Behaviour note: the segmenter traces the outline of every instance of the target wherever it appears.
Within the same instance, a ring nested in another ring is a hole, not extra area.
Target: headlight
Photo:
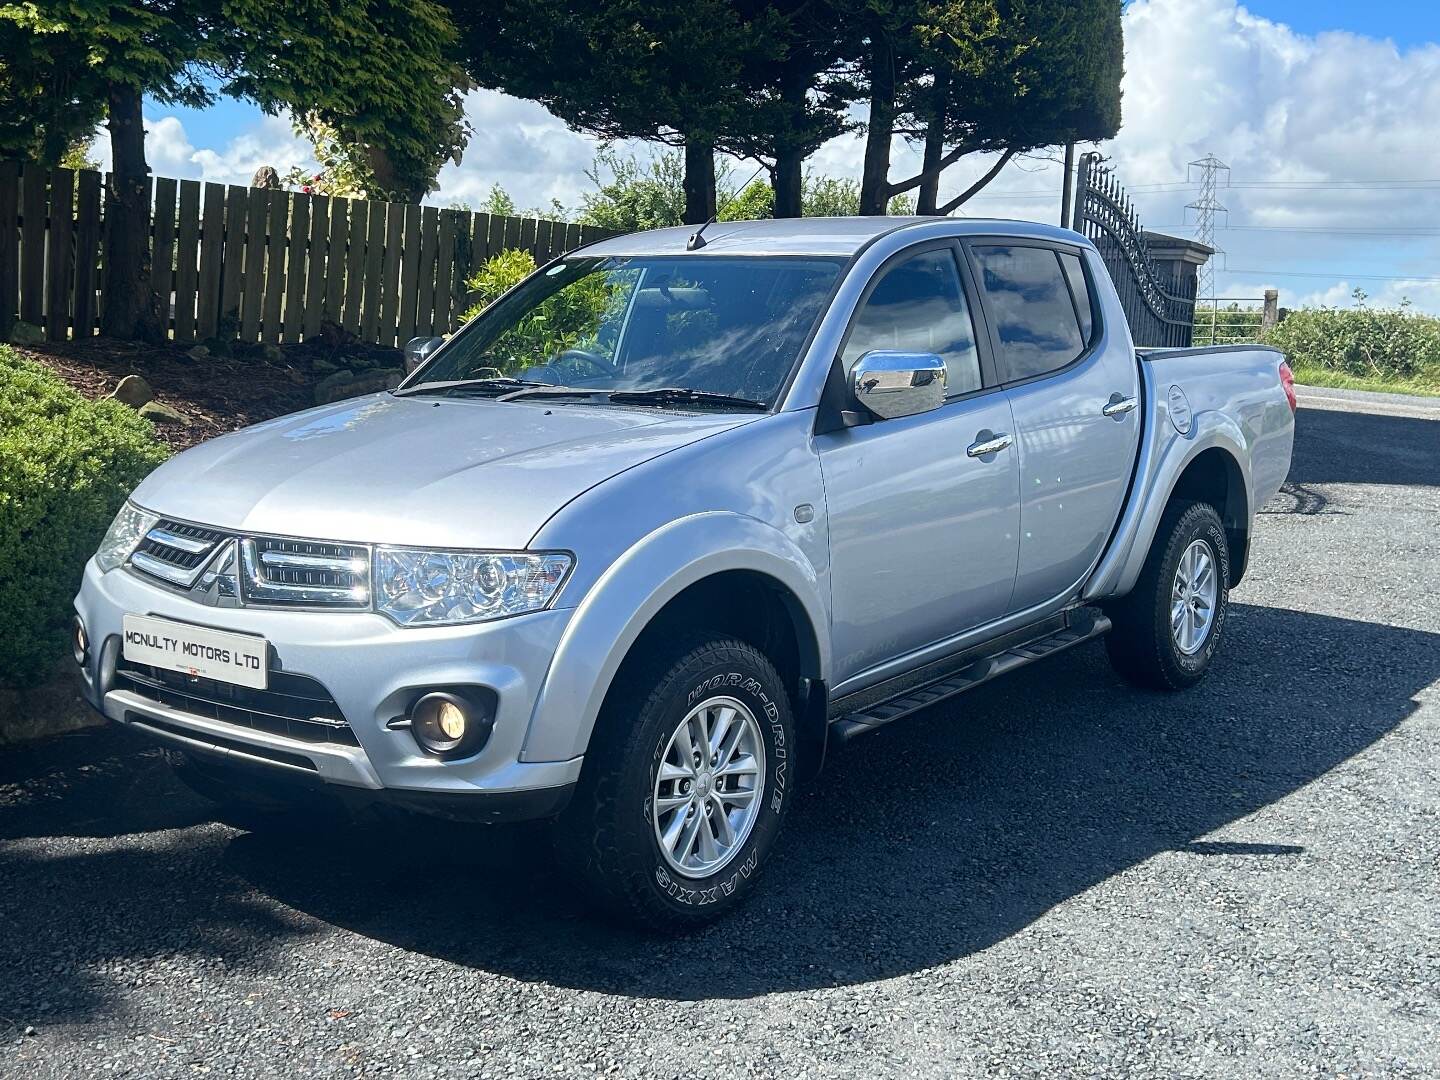
[[[449,624],[500,618],[543,609],[554,599],[572,564],[571,556],[561,553],[472,553],[381,547],[374,554],[374,589],[376,610],[403,626]]]
[[[95,556],[97,564],[103,573],[121,566],[143,538],[159,521],[159,517],[140,509],[127,501],[116,515],[105,535]]]

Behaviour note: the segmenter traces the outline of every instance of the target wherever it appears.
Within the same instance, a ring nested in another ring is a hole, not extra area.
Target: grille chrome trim
[[[259,551],[260,544],[293,542],[246,538],[241,541],[242,591],[244,600],[281,605],[301,604],[368,609],[370,603],[368,563],[353,556],[343,557],[270,549]],[[320,560],[330,565],[322,567],[292,560],[303,557]],[[312,544],[305,546],[326,547],[339,551],[349,546]],[[273,561],[265,562],[264,555],[277,556]]]
[[[131,564],[147,573],[182,587],[189,587],[198,575],[199,569],[189,570],[174,566],[147,552],[138,550],[131,555]]]
[[[370,611],[371,548],[367,545],[284,537],[245,535],[172,519],[161,519],[147,532],[127,563],[140,574],[186,592],[194,601],[211,606],[238,606]]]
[[[179,534],[168,529],[162,524],[151,529],[147,534],[147,538],[156,542],[189,554],[202,554],[210,550],[214,545],[215,541],[209,541],[199,540]]]

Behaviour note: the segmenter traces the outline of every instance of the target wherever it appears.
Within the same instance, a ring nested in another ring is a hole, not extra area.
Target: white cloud
[[[309,141],[294,135],[288,115],[274,116],[257,115],[256,123],[220,146],[209,145],[204,127],[189,131],[175,114],[145,117],[147,161],[154,175],[233,184],[247,184],[261,166],[272,165],[282,175],[294,166],[317,168]],[[93,148],[103,170],[109,169],[112,161],[109,142],[102,127]]]

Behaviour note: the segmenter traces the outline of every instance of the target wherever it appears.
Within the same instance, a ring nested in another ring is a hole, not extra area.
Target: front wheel
[[[562,858],[594,898],[627,920],[649,928],[682,929],[703,924],[733,908],[750,892],[777,838],[791,796],[794,726],[786,688],[771,662],[752,645],[733,639],[702,634],[666,648],[654,648],[625,667],[599,717],[578,789],[558,824],[557,845]]]
[[[1167,507],[1135,589],[1106,608],[1114,624],[1106,642],[1112,664],[1123,677],[1138,685],[1156,689],[1177,690],[1192,686],[1205,676],[1222,639],[1228,606],[1229,552],[1224,527],[1215,509],[1207,503],[1179,502]]]

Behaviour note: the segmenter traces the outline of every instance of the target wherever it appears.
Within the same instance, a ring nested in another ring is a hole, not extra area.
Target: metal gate
[[[1081,157],[1076,186],[1073,228],[1091,240],[1100,252],[1120,297],[1135,345],[1154,347],[1188,347],[1192,344],[1195,304],[1195,281],[1175,280],[1160,270],[1150,255],[1132,204],[1110,169],[1103,165],[1101,155],[1089,152]]]

